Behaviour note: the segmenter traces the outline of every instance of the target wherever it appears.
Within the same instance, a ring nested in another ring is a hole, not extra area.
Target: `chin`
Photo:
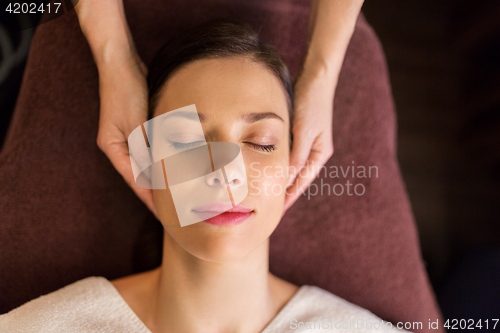
[[[193,256],[205,261],[222,263],[237,260],[244,258],[261,245],[268,237],[268,233],[264,233],[260,230],[251,227],[243,228],[233,227],[221,228],[217,226],[203,225],[193,225],[185,227],[167,230],[173,241]]]
[[[259,244],[253,244],[250,239],[243,240],[238,237],[238,239],[231,239],[230,235],[225,237],[210,237],[194,244],[189,244],[185,249],[194,256],[202,260],[221,263],[235,261],[244,258],[256,248]]]
[[[284,200],[268,200],[264,205],[263,203],[250,205],[253,207],[259,207],[264,206],[262,210],[258,209],[251,217],[233,225],[222,225],[212,224],[204,221],[183,227],[168,227],[167,223],[163,223],[166,232],[172,242],[193,256],[204,261],[222,263],[240,260],[246,257],[266,242],[279,223]],[[266,211],[265,215],[262,211]]]

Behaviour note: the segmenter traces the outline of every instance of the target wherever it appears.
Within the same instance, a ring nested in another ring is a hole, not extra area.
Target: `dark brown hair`
[[[242,56],[263,65],[278,77],[286,93],[288,108],[291,120],[293,109],[293,87],[289,71],[283,59],[274,47],[261,42],[256,32],[246,24],[230,19],[221,19],[210,21],[180,34],[167,42],[163,47],[158,50],[149,67],[148,81],[149,91],[149,118],[151,118],[160,96],[163,87],[170,76],[184,65],[193,61],[208,58],[218,58]]]

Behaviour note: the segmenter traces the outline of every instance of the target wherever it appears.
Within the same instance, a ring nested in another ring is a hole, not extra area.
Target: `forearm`
[[[122,171],[128,167],[128,160],[119,159],[120,154],[126,155],[126,151],[122,149],[126,144],[126,136],[139,124],[145,121],[147,116],[148,93],[146,80],[147,70],[137,53],[125,16],[122,0],[80,0],[75,8],[81,29],[89,44],[99,75],[100,117],[97,142],[99,146],[110,158],[117,169]]]
[[[308,48],[306,57],[304,63],[304,70],[314,71],[316,74],[336,79],[339,74],[347,48],[355,27],[356,21],[364,1],[362,0],[313,0],[311,10],[308,31]]]
[[[111,72],[133,71],[137,68],[145,74],[142,62],[136,50],[135,45],[129,34],[125,34],[126,27],[119,30],[118,28],[114,35],[110,34],[93,39],[88,38],[92,54],[100,75],[106,75]]]
[[[130,64],[140,63],[131,34],[127,23],[122,0],[107,0],[103,3],[102,0],[80,0],[75,8],[79,20],[80,26],[88,42],[97,66],[100,71],[104,68],[111,67],[123,67],[131,68]]]
[[[99,84],[101,120],[111,117],[115,122],[123,121],[122,128],[126,127],[127,121],[145,116],[147,107],[147,92],[145,78],[147,74],[147,70],[137,53],[126,19],[122,0],[80,0],[79,4],[75,7],[81,28],[88,42],[99,73]],[[118,113],[130,115],[127,117],[114,117]],[[106,133],[100,136],[106,137]]]

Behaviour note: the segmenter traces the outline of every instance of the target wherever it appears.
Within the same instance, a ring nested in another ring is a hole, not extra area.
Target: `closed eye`
[[[253,143],[247,142],[245,143],[249,145],[252,147],[252,148],[258,150],[266,152],[271,152],[275,150],[275,146],[273,145],[261,145]]]
[[[177,142],[171,142],[173,143],[169,146],[172,147],[173,147],[178,150],[184,150],[194,148],[202,145],[205,144],[205,141],[196,141],[192,142],[185,143]]]
[[[177,150],[185,150],[194,148],[202,145],[206,143],[205,141],[195,141],[193,142],[186,143],[176,142],[172,142],[170,146],[170,147],[174,147]],[[245,142],[246,144],[250,146],[254,149],[266,152],[271,152],[275,150],[275,146],[273,145],[261,145],[249,142]]]

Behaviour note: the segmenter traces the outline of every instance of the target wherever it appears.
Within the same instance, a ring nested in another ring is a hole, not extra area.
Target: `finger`
[[[293,132],[294,138],[290,159],[289,170],[288,185],[293,184],[297,175],[304,166],[305,166],[310,154],[314,139],[309,135],[302,130],[296,130]]]
[[[306,163],[305,167],[298,173],[296,178],[293,184],[287,189],[286,194],[284,212],[286,212],[307,189],[310,184],[314,181],[323,166],[331,156],[328,151],[322,151],[312,150]]]
[[[153,193],[151,189],[145,189],[136,185],[132,169],[127,142],[114,142],[112,143],[104,144],[102,149],[115,168],[122,176],[126,182],[150,210],[158,218],[156,209],[154,204]]]

